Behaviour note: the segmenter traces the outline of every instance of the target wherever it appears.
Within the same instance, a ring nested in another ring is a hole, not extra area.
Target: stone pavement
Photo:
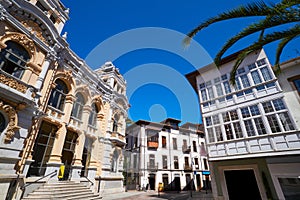
[[[208,200],[214,200],[210,191],[208,191],[207,195],[205,191],[191,193],[190,191],[181,191],[180,193],[176,192],[161,192],[159,196],[157,192],[153,191],[149,191],[145,192],[141,191],[129,191],[127,192],[126,192],[110,194],[103,195],[103,200],[112,200],[116,199],[123,200],[143,200],[147,199],[152,200],[161,200],[165,199],[172,200],[191,200],[195,199]]]

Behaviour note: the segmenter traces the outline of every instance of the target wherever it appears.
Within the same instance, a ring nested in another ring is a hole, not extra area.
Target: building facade
[[[187,123],[181,126],[178,125],[181,121],[169,118],[160,123],[158,123],[140,120],[127,128],[126,135],[127,144],[126,148],[124,165],[125,179],[127,189],[139,189],[158,190],[159,183],[163,184],[164,190],[200,190],[206,188],[206,185],[209,185],[209,176],[203,174],[203,172],[209,172],[203,135],[200,125],[196,124]]]
[[[69,11],[59,0],[2,0],[0,4],[0,131],[0,182],[1,188],[0,199],[6,199],[18,198],[29,190],[19,189],[43,177],[42,180],[30,186],[32,190],[43,182],[63,180],[85,181],[90,180],[94,183],[94,191],[115,192],[123,190],[123,160],[122,149],[125,144],[125,133],[128,104],[126,96],[126,83],[116,67],[109,61],[94,71],[79,57],[70,49],[66,39],[66,34],[61,35],[65,22],[69,19],[68,15]],[[56,175],[63,164],[65,169],[63,174]]]
[[[229,76],[237,54],[232,55],[223,59],[221,67],[217,68],[213,63],[187,75],[186,76],[198,94],[204,123],[208,154],[211,167],[213,192],[215,199],[242,199],[247,196],[251,199],[280,199],[299,198],[300,148],[299,94],[295,89],[299,81],[295,75],[300,73],[295,65],[289,68],[290,71],[282,73],[279,77],[275,76],[264,50],[260,50],[249,55],[238,68],[234,86],[229,83]],[[296,85],[292,87],[288,80]],[[286,79],[293,75],[292,79]]]

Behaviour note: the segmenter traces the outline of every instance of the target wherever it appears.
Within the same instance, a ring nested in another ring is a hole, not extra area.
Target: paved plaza
[[[129,191],[127,192],[103,195],[103,200],[112,200],[116,199],[129,200],[143,200],[147,199],[152,200],[161,200],[165,199],[174,200],[191,200],[193,199],[210,200],[214,199],[212,197],[211,191],[208,191],[206,195],[206,191],[196,192],[191,193],[190,191],[174,192],[161,192],[158,197],[158,193],[154,191],[149,191],[145,192],[141,191]]]

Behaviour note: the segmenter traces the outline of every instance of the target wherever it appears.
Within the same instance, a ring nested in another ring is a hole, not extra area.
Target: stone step
[[[82,192],[86,192],[86,191],[90,192],[92,191],[87,188],[81,188],[83,189],[79,189],[77,190],[75,189],[70,191],[70,190],[67,191],[63,189],[50,191],[48,190],[39,190],[35,191],[29,195],[58,195],[69,194],[70,192],[75,193],[73,192],[77,193]]]
[[[51,200],[55,199],[70,200],[92,200],[102,199],[99,194],[94,194],[90,188],[84,184],[72,182],[58,182],[56,183],[47,183],[43,185],[44,186],[38,188],[27,196],[22,199],[25,200],[38,200],[36,199],[43,200]]]

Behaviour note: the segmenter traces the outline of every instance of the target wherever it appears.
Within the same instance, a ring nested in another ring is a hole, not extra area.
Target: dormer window
[[[8,41],[5,43],[7,46],[6,48],[1,50],[0,55],[0,69],[5,72],[19,79],[23,76],[24,72],[25,71],[27,62],[31,59],[28,53],[24,47],[17,43],[12,41]]]

